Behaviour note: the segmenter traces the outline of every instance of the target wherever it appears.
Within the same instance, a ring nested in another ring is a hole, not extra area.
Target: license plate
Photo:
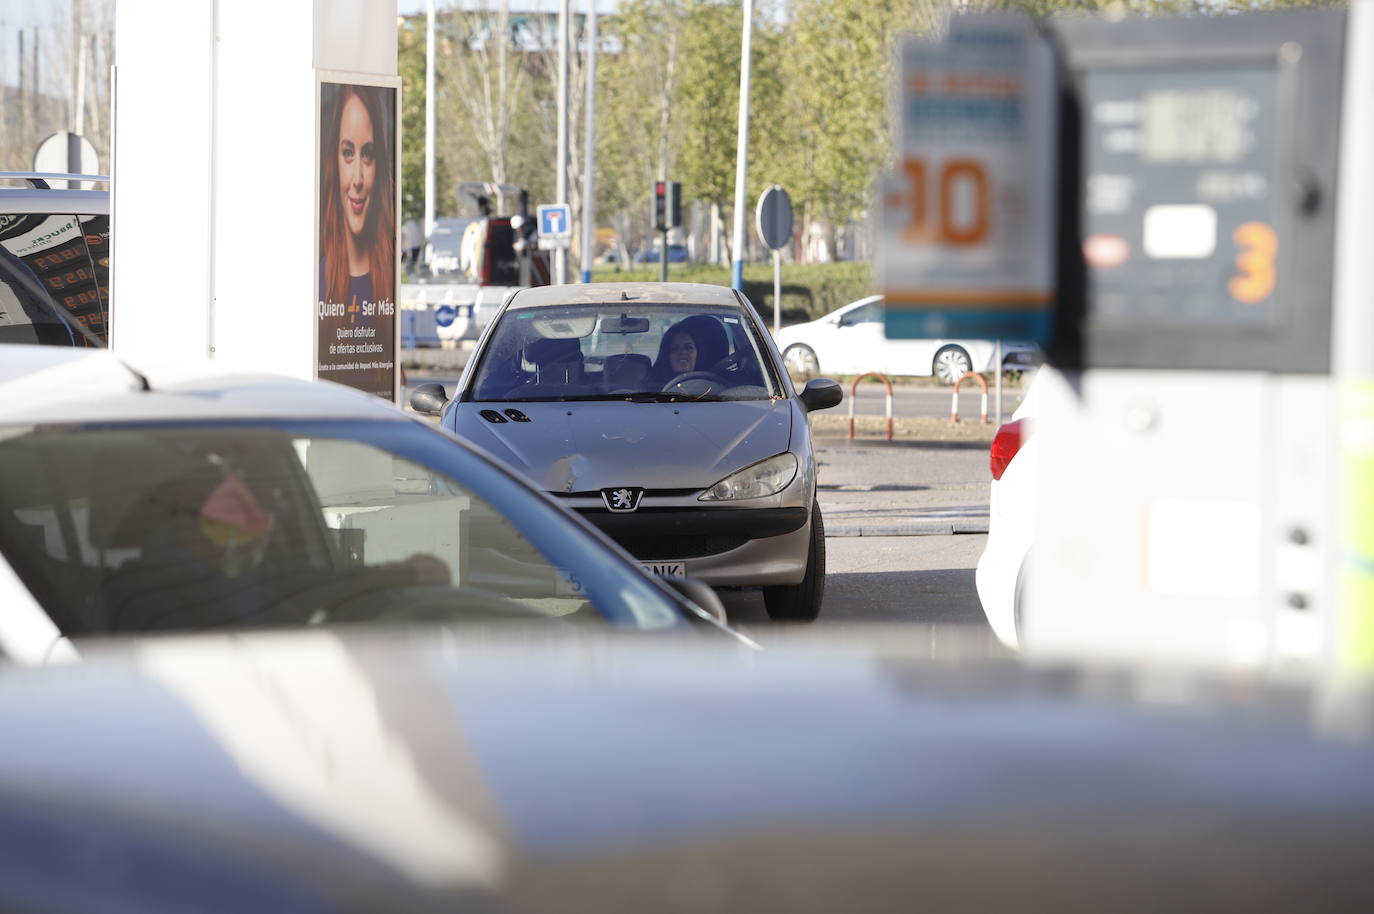
[[[684,563],[680,562],[674,563],[642,563],[645,570],[652,574],[662,576],[685,576],[685,568]]]

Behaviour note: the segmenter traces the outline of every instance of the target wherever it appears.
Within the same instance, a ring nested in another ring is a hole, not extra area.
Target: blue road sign
[[[541,238],[541,246],[549,241],[562,242],[557,246],[566,246],[571,239],[572,230],[570,206],[566,204],[541,205],[537,208],[538,226],[538,231]]]

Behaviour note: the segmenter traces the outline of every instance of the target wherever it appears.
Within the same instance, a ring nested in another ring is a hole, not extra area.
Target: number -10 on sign
[[[1048,340],[1055,271],[1058,127],[1056,78],[1051,49],[1027,18],[1012,15],[955,16],[943,41],[909,40],[902,47],[899,95],[900,129],[897,168],[884,179],[881,197],[880,278],[885,295],[888,337]]]

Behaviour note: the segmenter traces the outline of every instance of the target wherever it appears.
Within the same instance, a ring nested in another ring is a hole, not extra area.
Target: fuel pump
[[[1022,640],[1030,654],[1112,657],[1281,670],[1309,670],[1334,661],[1342,618],[1361,611],[1336,584],[1343,550],[1338,506],[1366,481],[1338,478],[1342,371],[1369,374],[1368,334],[1360,367],[1333,357],[1349,309],[1367,330],[1374,295],[1367,281],[1356,293],[1333,299],[1338,209],[1359,205],[1345,194],[1348,174],[1372,168],[1370,157],[1341,159],[1340,136],[1371,115],[1342,105],[1347,55],[1374,55],[1374,45],[1348,49],[1346,11],[1316,9],[1279,13],[1117,21],[1069,17],[1052,23],[1067,85],[1063,140],[1069,205],[1061,208],[1061,263],[1051,367],[1039,381],[1040,509],[1022,616]],[[1374,12],[1358,1],[1354,16]]]

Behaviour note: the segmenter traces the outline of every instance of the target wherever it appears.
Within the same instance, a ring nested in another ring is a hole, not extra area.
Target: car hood
[[[787,399],[698,403],[573,402],[498,403],[468,402],[456,404],[449,420],[459,436],[520,471],[549,492],[587,492],[615,486],[639,486],[652,489],[697,489],[709,487],[731,472],[789,449],[793,406]],[[480,415],[482,410],[520,410],[531,421],[491,423]]]

